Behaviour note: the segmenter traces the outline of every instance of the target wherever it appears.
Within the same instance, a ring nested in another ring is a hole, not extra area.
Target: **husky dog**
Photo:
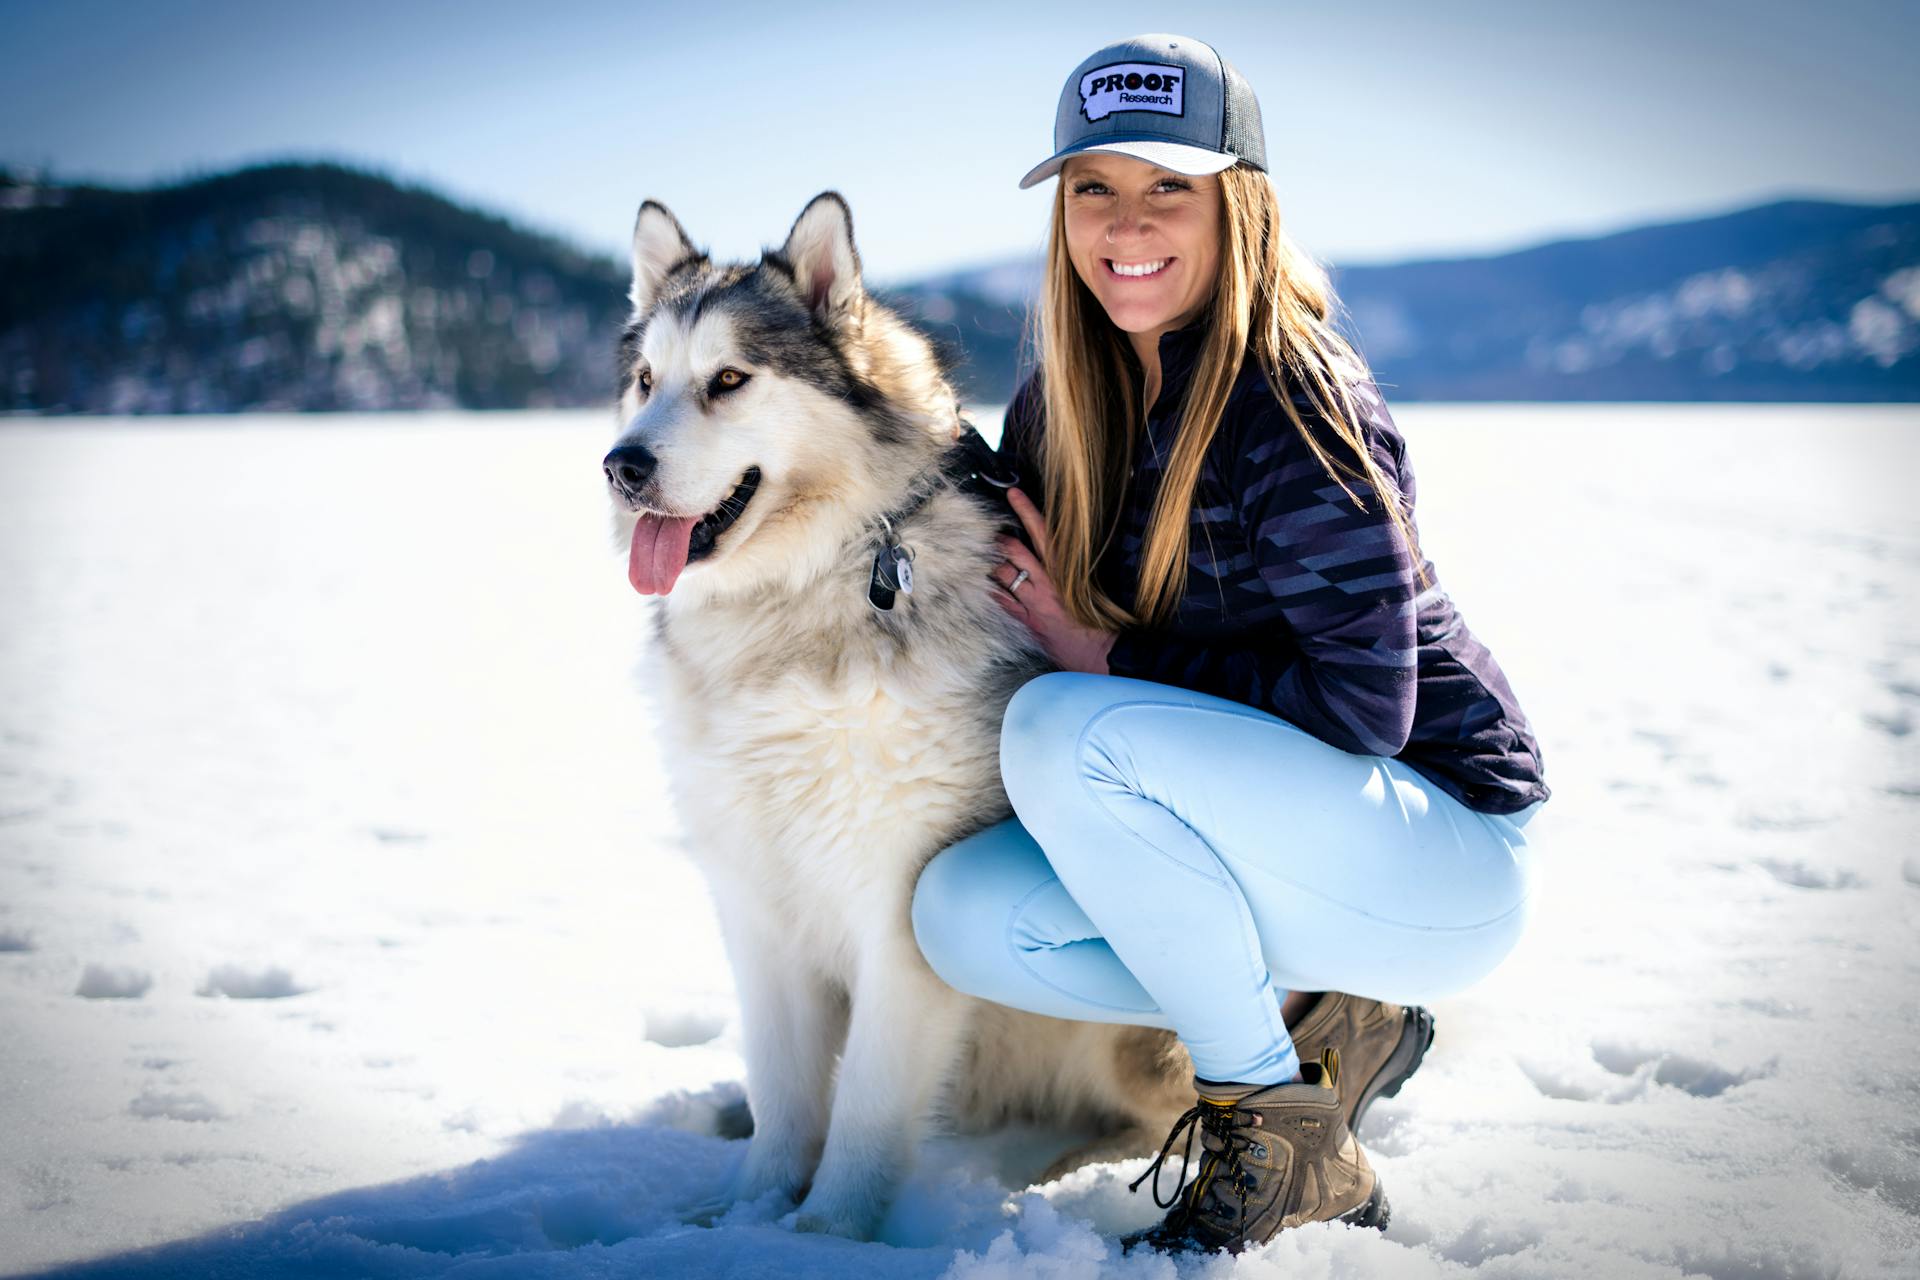
[[[910,901],[919,870],[941,848],[1012,813],[1000,780],[998,746],[1003,710],[1017,687],[1049,666],[1031,633],[991,598],[1004,507],[939,480],[962,429],[956,394],[929,341],[864,290],[846,202],[829,191],[807,204],[782,247],[750,263],[714,264],[659,202],[641,205],[633,240],[632,318],[621,341],[620,435],[604,464],[632,586],[653,597],[650,683],[661,700],[673,799],[713,894],[741,1005],[752,1138],[728,1185],[685,1208],[686,1220],[709,1223],[733,1203],[779,1192],[796,1228],[870,1239],[932,1122],[975,1133],[1017,1117],[1086,1126],[1103,1135],[1046,1171],[1050,1178],[1088,1161],[1149,1153],[1191,1097],[1191,1062],[1170,1031],[1064,1021],[983,1002],[950,989],[924,962],[911,928]],[[871,599],[878,556],[901,580],[878,601]],[[896,572],[892,546],[911,547],[911,563]]]

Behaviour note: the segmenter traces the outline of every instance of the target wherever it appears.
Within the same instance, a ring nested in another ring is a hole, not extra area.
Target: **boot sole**
[[[1376,1172],[1373,1190],[1366,1202],[1332,1220],[1351,1226],[1385,1231],[1390,1224],[1391,1208],[1382,1183]],[[1122,1237],[1120,1242],[1123,1255],[1129,1254],[1137,1247],[1146,1246],[1148,1251],[1166,1253],[1211,1252],[1203,1246],[1176,1240],[1158,1242],[1153,1239],[1154,1227]],[[1237,1253],[1246,1245],[1265,1241],[1248,1241],[1239,1246],[1228,1246],[1227,1251]]]
[[[1366,1112],[1379,1097],[1395,1097],[1405,1082],[1417,1070],[1433,1041],[1435,1029],[1433,1014],[1423,1007],[1410,1006],[1405,1010],[1401,1036],[1393,1052],[1363,1091],[1349,1123],[1349,1128],[1357,1137]]]
[[[1374,1188],[1368,1200],[1357,1208],[1336,1219],[1344,1224],[1383,1231],[1389,1226],[1391,1211],[1382,1182],[1376,1175]]]

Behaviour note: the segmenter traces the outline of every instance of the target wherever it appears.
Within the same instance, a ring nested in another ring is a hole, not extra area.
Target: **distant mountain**
[[[1495,256],[1333,269],[1336,290],[1348,311],[1341,326],[1359,345],[1392,400],[1697,401],[1920,401],[1920,203],[1877,206],[1791,200],[1717,217],[1557,243]],[[1004,399],[1015,383],[1011,359],[1022,302],[1039,285],[1040,263],[1031,259],[949,274],[902,290],[923,322],[980,348],[973,376],[985,399]]]
[[[613,351],[625,309],[626,266],[418,189],[336,165],[272,164],[149,191],[46,184],[0,172],[0,412],[142,413],[600,405],[614,395]],[[1336,270],[1346,320],[1393,400],[1920,400],[1920,203],[1876,207],[1795,200],[1708,219],[1476,258]],[[968,400],[1002,402],[1016,385],[1025,310],[1041,277],[1039,261],[1023,257],[880,290],[953,352]]]
[[[509,407],[603,403],[612,399],[614,345],[625,310],[626,273],[612,262],[382,177],[330,165],[282,164],[146,191],[38,186],[0,177],[0,408],[52,412],[137,413]]]
[[[1565,241],[1489,258],[1418,262],[1339,271],[1336,282],[1370,362],[1400,398],[1460,400],[1701,401],[1908,401],[1920,399],[1920,202],[1881,207],[1792,200],[1698,221],[1643,228],[1589,240]]]

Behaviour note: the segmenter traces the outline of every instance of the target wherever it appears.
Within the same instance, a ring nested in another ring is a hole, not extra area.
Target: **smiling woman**
[[[1125,155],[1089,153],[1072,157],[1063,168],[1066,239],[1076,272],[1116,326],[1127,333],[1151,332],[1170,321],[1176,329],[1194,320],[1211,299],[1218,266],[1221,226],[1220,179],[1211,175],[1183,175]],[[1147,386],[1149,404],[1157,391],[1157,378]]]
[[[1531,855],[1523,828],[1548,796],[1536,741],[1499,667],[1466,627],[1418,546],[1408,451],[1361,357],[1336,330],[1326,273],[1284,233],[1252,88],[1210,45],[1183,36],[1145,35],[1098,50],[1068,77],[1057,106],[1054,152],[1021,185],[1059,174],[1038,324],[1039,369],[1009,407],[1001,449],[1039,493],[1010,495],[1033,546],[1003,538],[999,604],[1031,629],[1058,667],[1019,688],[1002,718],[1000,770],[1016,816],[946,848],[919,878],[912,921],[934,971],[969,994],[1056,1017],[1169,1028],[1191,1056],[1196,1099],[1150,1167],[1166,1220],[1123,1241],[1168,1251],[1238,1249],[1312,1220],[1385,1227],[1385,1191],[1354,1135],[1374,1099],[1396,1093],[1419,1066],[1434,1033],[1424,1002],[1477,982],[1513,948],[1529,915]],[[1183,1194],[1160,1200],[1156,1173],[1184,1127],[1198,1124],[1207,1156]]]

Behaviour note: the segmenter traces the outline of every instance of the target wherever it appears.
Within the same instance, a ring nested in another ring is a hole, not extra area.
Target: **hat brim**
[[[1126,155],[1174,172],[1190,176],[1201,176],[1219,173],[1239,162],[1240,157],[1192,145],[1153,139],[1129,140],[1100,139],[1071,146],[1031,169],[1020,181],[1018,189],[1026,189],[1058,173],[1067,161],[1074,156],[1091,152],[1104,152]]]

